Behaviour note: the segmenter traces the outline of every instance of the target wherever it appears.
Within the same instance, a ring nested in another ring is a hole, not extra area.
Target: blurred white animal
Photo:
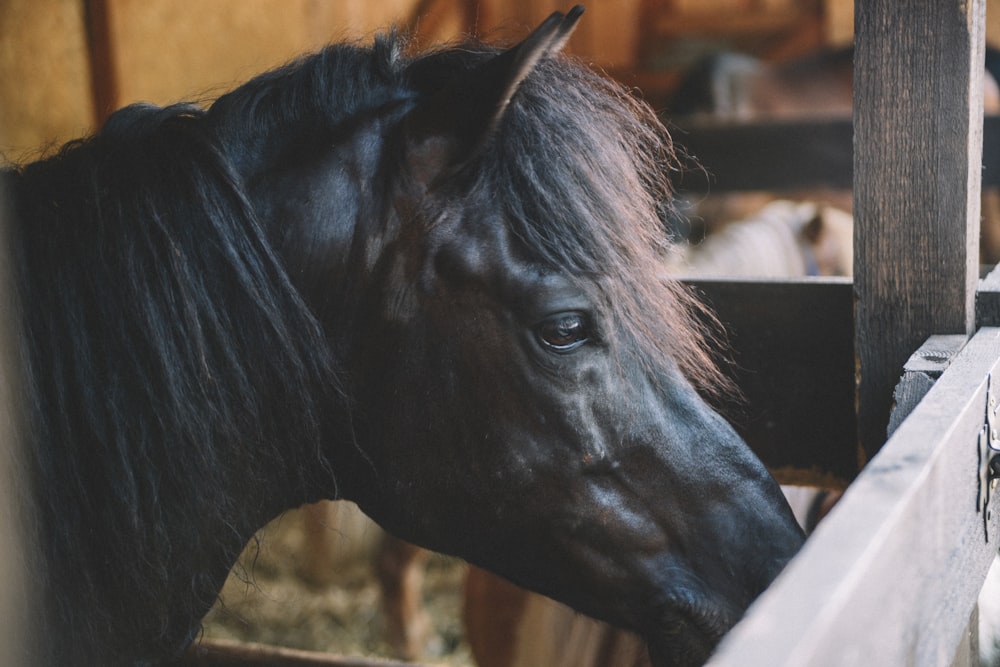
[[[747,219],[727,224],[697,244],[679,244],[675,256],[669,260],[668,267],[675,274],[688,276],[789,278],[807,276],[851,276],[853,272],[853,220],[851,215],[836,208],[812,203],[776,199]]]

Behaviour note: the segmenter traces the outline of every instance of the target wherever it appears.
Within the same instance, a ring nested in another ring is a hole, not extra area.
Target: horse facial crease
[[[2,174],[14,200],[13,265],[23,319],[26,428],[47,616],[40,664],[148,664],[177,655],[188,644],[247,538],[277,512],[325,497],[348,497],[396,535],[433,549],[453,553],[598,618],[642,633],[657,664],[697,665],[801,545],[802,536],[777,485],[749,449],[698,393],[722,382],[707,357],[693,298],[663,276],[664,218],[671,198],[667,175],[675,166],[669,138],[652,111],[608,80],[558,54],[581,14],[552,15],[522,43],[504,52],[479,45],[404,57],[398,37],[379,38],[371,49],[342,44],[257,78],[219,99],[210,109],[134,107],[119,111],[94,139],[67,147],[58,157]]]

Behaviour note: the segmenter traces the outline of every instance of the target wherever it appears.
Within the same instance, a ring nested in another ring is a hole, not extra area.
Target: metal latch
[[[984,425],[978,436],[978,455],[979,469],[977,511],[983,513],[983,524],[985,541],[989,542],[988,523],[992,517],[990,507],[991,494],[1000,478],[1000,418],[998,402],[992,383],[992,377],[988,374],[987,381],[986,412]]]

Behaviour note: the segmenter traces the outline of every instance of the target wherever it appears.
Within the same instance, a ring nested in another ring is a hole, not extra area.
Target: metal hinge
[[[978,436],[978,455],[979,469],[977,511],[983,515],[984,539],[989,542],[988,525],[992,517],[990,507],[991,494],[1000,478],[1000,419],[998,402],[992,382],[992,377],[988,374],[987,379],[986,412],[984,425]]]

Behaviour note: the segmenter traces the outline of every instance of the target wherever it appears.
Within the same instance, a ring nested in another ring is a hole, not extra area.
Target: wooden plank
[[[987,326],[1000,326],[1000,264],[980,280],[976,296],[976,321],[978,327]]]
[[[866,455],[872,456],[884,442],[893,390],[909,353],[931,334],[971,334],[974,328],[974,297],[978,274],[978,246],[982,141],[982,65],[984,57],[984,0],[940,0],[929,4],[920,0],[872,0],[856,3],[855,94],[854,114],[855,142],[854,169],[856,336],[859,370],[858,402],[859,438]]]
[[[1000,116],[994,115],[986,115],[983,121],[982,187],[993,187],[1000,186]]]
[[[115,51],[111,36],[109,0],[85,0],[84,5],[85,11],[87,44],[89,60],[93,110],[95,123],[99,126],[103,125],[111,113],[120,106],[120,100],[117,71],[115,65]]]
[[[683,176],[680,185],[684,190],[696,192],[742,190],[788,190],[812,188],[852,189],[853,180],[853,121],[849,118],[809,119],[796,120],[720,121],[695,120],[681,117],[668,119],[674,140],[696,161]],[[983,136],[982,186],[1000,186],[1000,116],[992,115],[984,119]]]
[[[952,335],[948,336],[931,336],[909,359],[904,366],[904,374],[894,393],[894,404],[890,417],[888,432],[890,436],[922,399],[964,346],[966,342],[965,335]],[[965,631],[961,634],[959,646],[949,667],[971,667],[979,664],[978,606],[975,606]]]
[[[12,317],[5,317],[0,324],[0,665],[26,666],[25,657],[31,649],[39,627],[38,581],[32,568],[37,558],[29,539],[37,519],[26,501],[28,478],[27,453],[21,445],[18,436],[18,415],[21,409],[21,365],[17,360],[17,330]],[[12,219],[6,179],[0,179],[0,228],[5,229]],[[0,273],[0,297],[8,304],[12,302],[15,286],[6,267]],[[8,237],[0,234],[0,256],[9,258]]]
[[[714,122],[677,119],[671,127],[673,139],[699,166],[689,165],[678,186],[683,190],[698,192],[740,190],[786,190],[821,187],[851,189],[853,180],[853,126],[850,118],[736,122]]]
[[[794,280],[720,280],[700,279],[687,281],[711,307],[724,327],[733,362],[731,372],[743,395],[721,409],[762,460],[771,468],[816,469],[848,482],[858,471],[854,398],[853,296],[850,278]]]
[[[952,335],[948,336],[931,336],[909,359],[904,366],[904,374],[894,393],[894,404],[890,417],[888,432],[890,436],[922,399],[964,346],[966,342],[965,335]],[[949,667],[969,667],[979,664],[978,643],[978,607],[974,607],[969,623],[960,637],[960,642],[955,656]]]
[[[886,435],[891,435],[922,399],[966,343],[966,336],[960,335],[931,336],[917,351],[912,354],[903,367],[903,375],[894,391],[894,399]]]
[[[569,44],[570,52],[606,70],[631,71],[636,69],[640,48],[643,0],[588,0],[585,4],[587,19],[580,23]],[[573,3],[565,3],[567,9]]]
[[[994,493],[989,543],[985,542],[982,515],[976,512],[978,459],[977,438],[985,422],[987,376],[1000,377],[1000,328],[985,328],[976,334],[913,412],[849,488],[841,501],[808,541],[800,554],[752,607],[747,617],[728,635],[710,664],[716,667],[761,666],[947,665],[957,654],[985,575],[1000,543],[1000,509]]]

